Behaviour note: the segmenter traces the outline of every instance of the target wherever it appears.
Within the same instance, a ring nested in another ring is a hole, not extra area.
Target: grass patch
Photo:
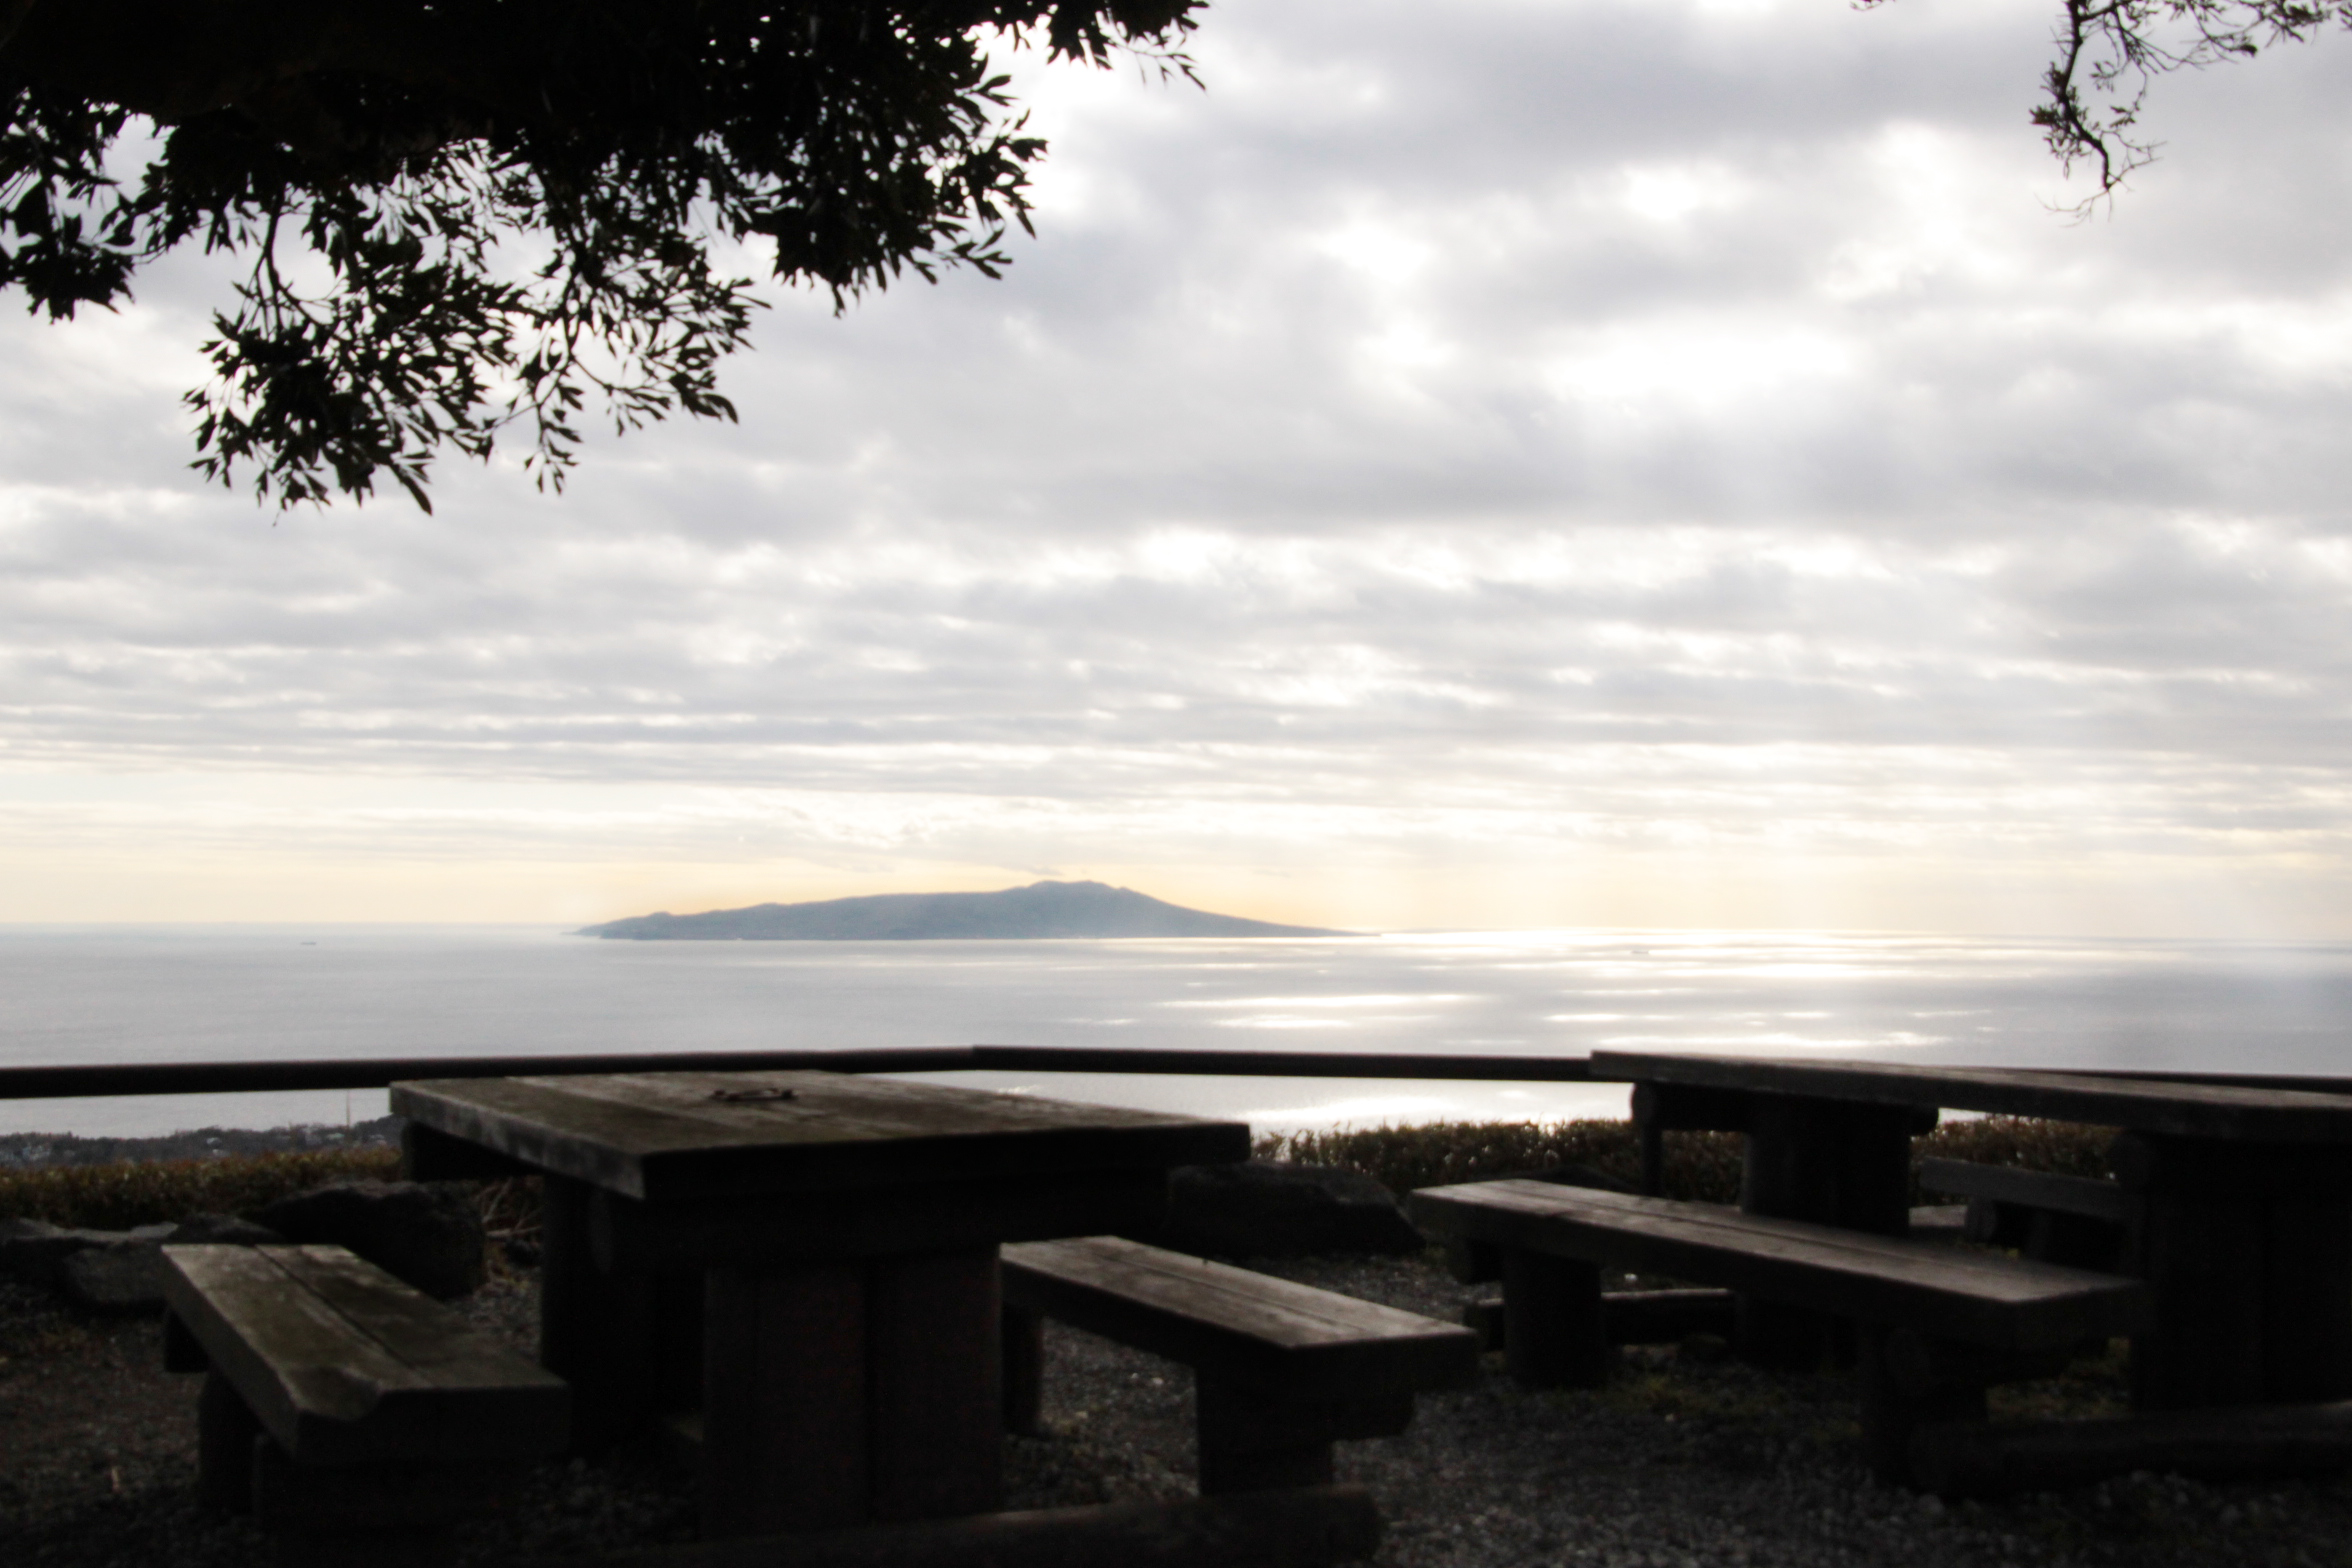
[[[1639,1176],[1639,1143],[1630,1121],[1593,1119],[1547,1123],[1437,1123],[1426,1126],[1308,1131],[1258,1139],[1256,1157],[1343,1167],[1372,1176],[1395,1192],[1521,1174],[1565,1164],[1584,1165],[1632,1184]],[[2073,1175],[2106,1177],[2112,1129],[2012,1117],[1990,1117],[1950,1123],[1913,1142],[1913,1160],[1933,1156]],[[1677,1132],[1665,1134],[1663,1185],[1667,1197],[1721,1203],[1737,1202],[1743,1158],[1743,1135],[1725,1132]]]
[[[139,1225],[177,1221],[199,1213],[243,1213],[328,1182],[365,1178],[392,1179],[398,1174],[399,1151],[388,1148],[301,1151],[168,1162],[132,1162],[0,1173],[0,1218],[30,1218],[62,1225],[120,1230]]]
[[[22,1217],[103,1230],[174,1221],[199,1213],[243,1213],[330,1181],[397,1176],[398,1151],[376,1148],[298,1151],[171,1162],[137,1162],[0,1172],[0,1218]],[[1630,1121],[1593,1119],[1547,1123],[1442,1122],[1425,1126],[1311,1131],[1260,1138],[1253,1151],[1257,1157],[1335,1166],[1363,1172],[1397,1192],[1582,1164],[1632,1184],[1639,1178],[1639,1147]],[[1914,1157],[1933,1155],[2074,1175],[2106,1177],[2109,1130],[2005,1116],[1951,1123],[1914,1142]],[[1668,1197],[1725,1203],[1738,1201],[1743,1139],[1734,1132],[1675,1132],[1665,1135],[1664,1191]],[[483,1183],[476,1193],[493,1236],[527,1236],[537,1228],[538,1189],[533,1179]]]

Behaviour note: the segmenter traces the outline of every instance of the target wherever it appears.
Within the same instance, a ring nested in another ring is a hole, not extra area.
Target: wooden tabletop
[[[2352,1097],[2310,1092],[2022,1070],[1606,1051],[1592,1053],[1589,1066],[1594,1080],[1646,1082],[1887,1104],[1945,1108],[2053,1119],[2184,1136],[2267,1143],[2352,1144]]]
[[[1060,1172],[1125,1171],[1246,1160],[1251,1136],[1246,1124],[953,1087],[815,1071],[717,1072],[705,1071],[436,1080],[392,1084],[391,1109],[399,1115],[539,1168],[648,1201],[904,1186]]]

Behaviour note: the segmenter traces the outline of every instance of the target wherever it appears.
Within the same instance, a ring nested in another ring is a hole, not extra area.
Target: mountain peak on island
[[[1353,933],[1270,923],[1184,908],[1130,890],[1092,881],[1041,881],[1028,886],[983,893],[888,894],[786,904],[774,903],[681,916],[664,912],[579,928],[577,935],[640,940],[829,940],[1070,939],[1198,937],[1323,937]]]

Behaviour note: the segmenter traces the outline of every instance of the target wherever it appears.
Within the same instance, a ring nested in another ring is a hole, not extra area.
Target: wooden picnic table
[[[2132,1340],[2133,1403],[2146,1411],[2352,1397],[2352,1097],[2292,1090],[2020,1070],[1596,1051],[1589,1062],[1595,1080],[1634,1082],[1636,1115],[1651,1146],[1662,1129],[1715,1127],[1747,1133],[1742,1207],[1753,1213],[1899,1235],[1908,1229],[1909,1140],[1944,1108],[2080,1122],[2120,1129],[2110,1157],[2125,1200],[2128,1269],[2148,1282],[2154,1304],[2147,1327]],[[1761,1332],[1802,1335],[1802,1323],[1771,1324]]]
[[[663,1417],[689,1435],[695,1422],[675,1408],[698,1402],[705,1536],[717,1537],[988,1513],[1002,1506],[998,1244],[1125,1230],[1160,1217],[1171,1167],[1246,1159],[1246,1124],[824,1072],[632,1072],[394,1083],[391,1109],[410,1119],[409,1157],[421,1177],[531,1170],[546,1176],[541,1361],[574,1387],[576,1445],[601,1447]]]

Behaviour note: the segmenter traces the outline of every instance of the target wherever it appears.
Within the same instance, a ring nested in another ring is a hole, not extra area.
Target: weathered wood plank
[[[1254,1491],[1168,1502],[1136,1502],[995,1514],[952,1520],[744,1540],[714,1541],[617,1554],[538,1560],[524,1568],[779,1568],[989,1568],[1105,1568],[1314,1568],[1369,1558],[1379,1542],[1379,1518],[1368,1494],[1352,1486],[1286,1491]]]
[[[789,1190],[919,1186],[959,1179],[1082,1170],[1153,1169],[1247,1158],[1249,1134],[1244,1124],[924,1084],[823,1073],[663,1073],[401,1083],[391,1090],[395,1111],[433,1128],[544,1170],[575,1177],[632,1197],[659,1201]],[[765,1091],[777,1099],[713,1098]]]
[[[1910,1468],[1919,1485],[1947,1497],[1979,1497],[2076,1487],[2135,1472],[2175,1473],[2215,1482],[2352,1470],[2352,1403],[2250,1406],[2161,1415],[2010,1425],[1955,1424],[1922,1427],[1911,1440]]]
[[[2005,1258],[1964,1254],[1940,1245],[1748,1215],[1724,1208],[1523,1181],[1504,1181],[1422,1190],[1408,1198],[1409,1213],[1423,1228],[1509,1248],[1528,1248],[1726,1286],[1851,1319],[1906,1324],[1954,1338],[2021,1349],[2067,1344],[2127,1327],[2142,1310],[2147,1292],[2138,1281]]]
[[[1594,1052],[1589,1067],[1595,1080],[1644,1082],[1901,1105],[1931,1106],[2090,1123],[2201,1138],[2340,1146],[2352,1143],[2352,1097],[2300,1091],[2018,1070],[1652,1053]]]
[[[479,1333],[447,1309],[334,1247],[166,1247],[165,1292],[170,1311],[202,1347],[214,1371],[234,1385],[260,1423],[297,1463],[324,1464],[405,1459],[492,1459],[551,1452],[563,1444],[570,1394],[557,1378]]]
[[[419,1381],[411,1369],[351,1329],[341,1317],[296,1283],[269,1255],[276,1248],[166,1247],[164,1287],[167,1307],[204,1349],[211,1367],[237,1389],[265,1429],[290,1452],[311,1453],[359,1430],[386,1388]],[[354,1440],[351,1458],[377,1457],[366,1443]]]
[[[1932,1157],[1920,1161],[1919,1182],[1926,1191],[2081,1216],[2120,1225],[2130,1217],[2130,1195],[2117,1182]]]
[[[1292,1395],[1425,1390],[1464,1384],[1476,1376],[1475,1337],[1461,1327],[1225,1265],[1108,1236],[1010,1245],[1002,1251],[1005,1299],[1010,1303],[1225,1378]]]

